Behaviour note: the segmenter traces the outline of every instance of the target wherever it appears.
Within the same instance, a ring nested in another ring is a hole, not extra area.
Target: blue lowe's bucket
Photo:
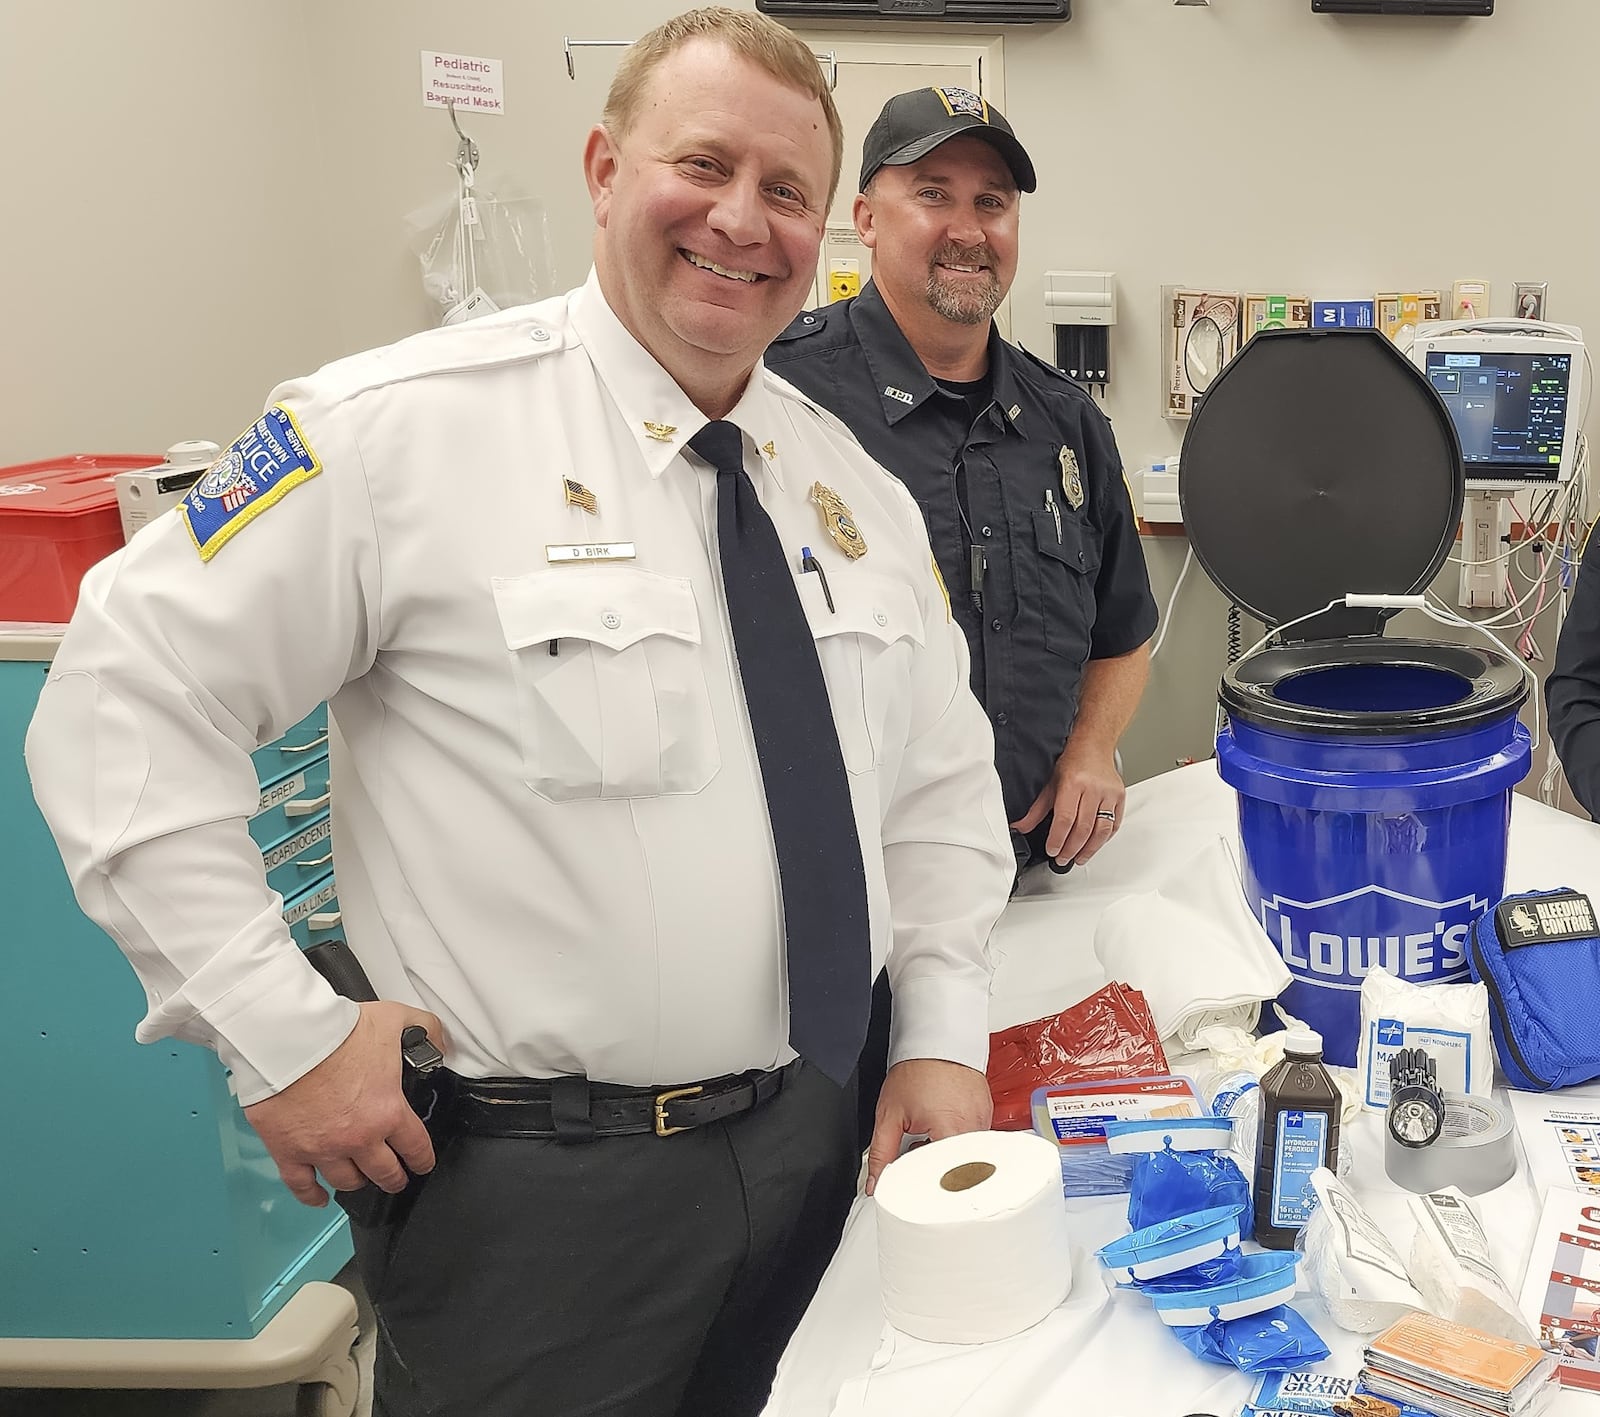
[[[1294,981],[1279,999],[1285,1009],[1321,1032],[1328,1062],[1354,1066],[1358,1049],[1360,983],[1375,965],[1417,985],[1467,980],[1465,945],[1469,925],[1503,895],[1511,791],[1529,769],[1530,741],[1516,715],[1529,690],[1522,668],[1496,651],[1428,641],[1372,637],[1274,647],[1228,668],[1219,694],[1229,717],[1216,742],[1220,776],[1237,790],[1246,900],[1285,959]]]
[[[1276,331],[1257,333],[1216,376],[1191,420],[1181,455],[1182,515],[1196,558],[1233,604],[1279,630],[1279,644],[1228,667],[1218,694],[1229,720],[1216,740],[1219,772],[1237,790],[1246,897],[1294,976],[1282,1004],[1322,1034],[1330,1063],[1355,1063],[1361,980],[1377,965],[1420,985],[1467,978],[1464,947],[1469,924],[1502,896],[1512,787],[1527,773],[1531,745],[1516,716],[1529,691],[1521,665],[1496,650],[1382,636],[1399,598],[1418,599],[1440,572],[1455,541],[1465,495],[1465,469],[1451,413],[1422,372],[1377,331]]]

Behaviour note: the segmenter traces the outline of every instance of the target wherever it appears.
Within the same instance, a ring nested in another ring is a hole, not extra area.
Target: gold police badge
[[[1062,446],[1059,455],[1063,492],[1067,502],[1073,510],[1080,510],[1084,504],[1085,496],[1081,475],[1075,451],[1071,446]]]
[[[837,547],[850,559],[857,559],[867,552],[867,544],[855,523],[849,508],[836,492],[817,481],[810,490],[810,496],[818,504],[825,529]]]

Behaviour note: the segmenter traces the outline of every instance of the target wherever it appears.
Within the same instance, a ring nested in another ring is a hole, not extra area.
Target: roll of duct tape
[[[1503,1184],[1516,1173],[1515,1133],[1510,1112],[1493,1098],[1446,1093],[1443,1133],[1430,1145],[1415,1148],[1403,1145],[1385,1128],[1385,1171],[1395,1184],[1421,1195],[1452,1184],[1468,1195],[1477,1195]]]

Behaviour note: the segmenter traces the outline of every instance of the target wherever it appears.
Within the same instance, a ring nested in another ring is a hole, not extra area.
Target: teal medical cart
[[[298,1411],[306,1417],[349,1417],[357,1397],[355,1300],[332,1280],[352,1255],[347,1223],[337,1206],[314,1211],[295,1202],[229,1091],[227,1076],[211,1052],[183,1043],[135,1044],[132,1031],[146,1009],[143,991],[116,947],[80,910],[29,788],[22,742],[57,641],[53,635],[0,631],[0,999],[4,1002],[0,1071],[0,1387],[250,1387],[299,1382]],[[326,707],[255,754],[263,797],[251,827],[301,947],[339,924],[329,837]]]

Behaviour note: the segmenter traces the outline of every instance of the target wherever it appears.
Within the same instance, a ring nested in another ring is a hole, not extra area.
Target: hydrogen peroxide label
[[[1306,1224],[1319,1203],[1310,1178],[1313,1171],[1326,1164],[1327,1138],[1327,1116],[1321,1112],[1286,1109],[1279,1113],[1271,1195],[1271,1223],[1274,1227],[1297,1229]]]

